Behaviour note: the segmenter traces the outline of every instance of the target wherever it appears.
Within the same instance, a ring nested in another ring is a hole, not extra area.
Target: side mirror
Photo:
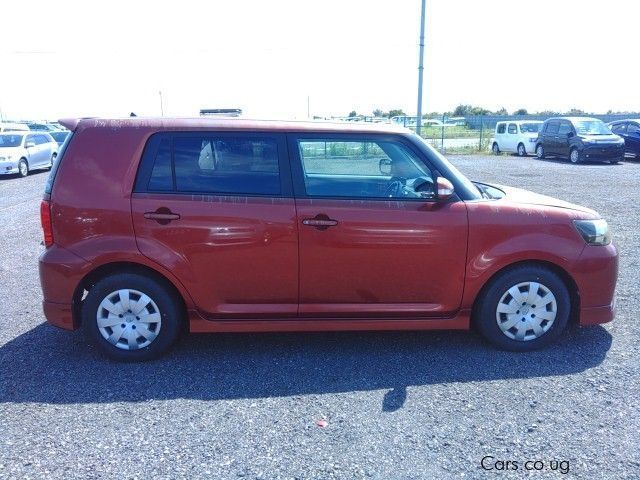
[[[30,140],[25,143],[25,148],[30,148],[35,146],[35,142],[31,140]]]
[[[574,135],[574,133],[572,132],[568,132],[567,134],[567,138],[572,138]]]
[[[437,200],[442,201],[446,201],[454,195],[455,191],[453,184],[447,179],[443,177],[437,177],[436,182],[436,196]]]
[[[379,161],[379,170],[382,175],[391,175],[392,173],[392,160],[387,158],[384,158]]]

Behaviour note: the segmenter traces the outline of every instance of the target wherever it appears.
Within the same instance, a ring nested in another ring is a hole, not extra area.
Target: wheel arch
[[[579,319],[580,303],[580,298],[577,284],[569,272],[557,264],[549,261],[534,259],[532,260],[524,260],[515,262],[504,266],[495,272],[485,281],[475,297],[472,308],[471,323],[472,328],[475,328],[476,318],[476,313],[480,300],[493,281],[500,275],[507,271],[524,266],[534,266],[546,268],[556,274],[563,282],[569,291],[570,303],[570,314],[569,321],[573,324],[577,324]]]
[[[117,261],[103,264],[95,268],[85,275],[78,284],[73,295],[72,304],[73,324],[79,326],[81,323],[81,308],[85,296],[85,292],[90,290],[99,280],[115,274],[130,273],[138,274],[150,277],[162,284],[171,292],[183,311],[184,319],[188,319],[188,313],[187,300],[182,286],[176,285],[174,281],[151,267],[139,263],[123,261]]]

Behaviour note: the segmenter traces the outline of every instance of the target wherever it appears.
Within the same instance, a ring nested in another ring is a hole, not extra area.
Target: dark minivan
[[[616,135],[599,119],[583,117],[559,117],[546,120],[541,129],[536,146],[536,155],[540,160],[548,156],[555,156],[569,159],[572,163],[576,164],[585,161],[607,161],[613,164],[617,163],[624,158],[625,146],[624,140],[620,136]]]

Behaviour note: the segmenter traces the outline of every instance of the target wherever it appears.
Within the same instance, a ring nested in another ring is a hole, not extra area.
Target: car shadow
[[[621,166],[624,160],[622,160],[618,163],[612,164],[607,161],[601,161],[583,160],[578,163],[577,166],[584,165],[596,166],[609,167],[616,167]],[[559,157],[550,157],[548,156],[543,159],[539,159],[536,157],[530,157],[538,161],[550,163],[553,163],[569,165],[573,165],[570,160],[565,158]]]
[[[0,347],[0,403],[27,402],[62,404],[157,400],[180,398],[215,400],[274,397],[386,389],[382,411],[392,411],[403,407],[407,387],[439,384],[568,375],[578,373],[600,365],[612,343],[611,335],[602,326],[569,329],[556,343],[545,349],[528,353],[514,353],[494,349],[472,332],[363,332],[228,334],[185,335],[172,351],[158,360],[144,363],[117,363],[108,360],[78,332],[70,333],[42,324]]]

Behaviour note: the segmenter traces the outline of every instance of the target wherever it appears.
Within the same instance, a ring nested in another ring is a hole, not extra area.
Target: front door
[[[569,157],[570,153],[570,146],[571,138],[573,134],[573,128],[570,122],[564,120],[560,122],[557,139],[557,151],[556,153],[564,157]]]
[[[415,317],[443,316],[454,312],[459,308],[463,291],[467,238],[467,211],[462,201],[438,202],[434,199],[434,175],[418,151],[404,138],[399,136],[319,135],[290,136],[289,148],[294,176],[299,237],[300,273],[300,315],[304,317],[380,317],[384,316]]]
[[[220,318],[294,317],[298,312],[298,241],[295,222],[295,210],[284,135],[200,132],[194,133],[155,134],[147,144],[132,198],[132,212],[137,244],[142,254],[174,273],[183,284],[204,316]]]

